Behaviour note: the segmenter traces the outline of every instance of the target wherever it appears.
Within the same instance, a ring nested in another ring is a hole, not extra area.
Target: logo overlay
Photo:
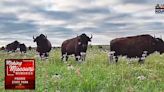
[[[164,14],[164,4],[157,4],[155,7],[155,13],[158,14]]]
[[[5,89],[35,89],[35,60],[33,59],[6,59],[5,62]]]

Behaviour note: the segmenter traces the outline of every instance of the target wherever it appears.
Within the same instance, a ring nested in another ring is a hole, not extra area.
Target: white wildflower
[[[141,75],[142,76],[138,76],[137,79],[140,80],[145,80],[147,78],[145,76]]]
[[[60,80],[61,78],[62,77],[58,74],[56,74],[52,76],[52,79],[56,80]]]
[[[72,65],[68,64],[67,67],[68,70],[74,70],[74,67]]]

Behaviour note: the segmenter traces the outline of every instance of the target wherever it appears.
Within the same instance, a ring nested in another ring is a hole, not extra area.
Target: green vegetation
[[[60,61],[61,54],[59,48],[51,51],[50,56],[48,60],[42,60],[37,56],[35,51],[29,51],[25,54],[15,53],[9,53],[2,51],[0,51],[0,88],[1,92],[7,91],[4,89],[4,61],[7,57],[7,59],[12,58],[27,58],[27,59],[31,58],[35,58],[36,60],[36,87],[35,92],[90,92],[164,92],[164,53],[163,55],[159,55],[159,53],[155,53],[147,57],[145,63],[143,64],[138,64],[137,60],[132,60],[130,64],[128,63],[128,59],[123,57],[119,58],[119,62],[116,64],[110,64],[108,60],[107,52],[105,52],[102,50],[98,49],[98,47],[94,47],[88,49],[86,61],[82,62],[83,63],[76,62],[74,58],[70,56],[69,61],[66,63]],[[8,91],[10,92],[10,90],[7,90]]]

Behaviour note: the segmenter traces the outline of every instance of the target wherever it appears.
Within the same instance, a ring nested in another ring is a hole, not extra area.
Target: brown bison
[[[74,54],[75,56],[76,61],[83,60],[81,61],[85,60],[86,53],[88,44],[88,42],[90,42],[92,38],[92,37],[93,36],[89,37],[85,34],[81,34],[81,35],[71,39],[69,39],[63,42],[61,48],[62,56],[61,60],[62,58],[62,62],[65,57],[66,61],[68,60],[68,55]]]
[[[51,50],[52,46],[50,42],[45,35],[41,34],[39,34],[41,35],[36,37],[36,39],[33,35],[33,41],[37,43],[37,48],[36,49],[39,53],[41,58],[42,57],[48,57],[48,54]]]
[[[19,49],[19,42],[17,41],[15,41],[7,45],[6,44],[6,49],[9,53],[9,51],[15,52],[17,49],[18,47]]]
[[[129,58],[137,57],[139,58],[139,62],[143,61],[143,57],[145,57],[150,54],[156,51],[161,52],[159,53],[163,53],[164,51],[164,43],[162,39],[153,37],[151,35],[145,34],[146,35],[130,36],[132,37],[117,38],[115,39],[110,42],[110,46],[111,52],[114,52],[114,54],[116,62],[118,61],[118,57],[119,55],[126,56]]]

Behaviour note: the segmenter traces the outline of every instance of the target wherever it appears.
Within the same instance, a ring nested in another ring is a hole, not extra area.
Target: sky
[[[0,0],[0,46],[4,46],[9,43],[14,42],[12,41],[17,40],[21,43],[25,43],[28,46],[36,46],[36,43],[33,42],[33,36],[37,36],[41,34],[41,33],[45,34],[52,44],[54,46],[60,46],[64,40],[72,38],[85,32],[89,36],[93,34],[92,42],[88,43],[94,45],[109,45],[111,40],[116,38],[136,35],[145,34],[150,34],[153,36],[159,37],[164,36],[164,14],[155,14],[155,4],[164,4],[164,0]]]

